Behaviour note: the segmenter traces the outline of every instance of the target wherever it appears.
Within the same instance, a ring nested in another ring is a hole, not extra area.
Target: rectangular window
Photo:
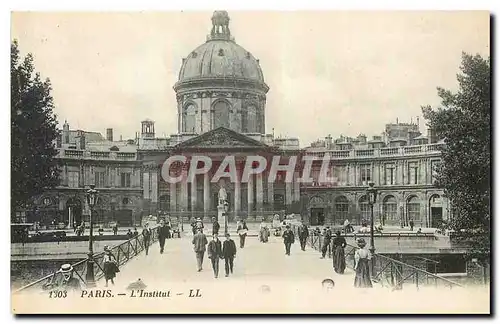
[[[393,164],[386,164],[385,167],[385,184],[388,185],[394,185],[395,183],[395,174],[396,176],[395,169],[395,165]]]
[[[361,185],[368,185],[369,181],[370,183],[372,179],[371,176],[371,165],[369,164],[363,164],[365,165],[360,165],[360,179]]]
[[[131,174],[129,173],[121,173],[121,187],[130,187],[131,185]]]
[[[416,162],[409,162],[408,165],[408,184],[418,184],[418,163]]]
[[[69,171],[68,174],[68,187],[73,188],[78,188],[79,186],[79,172],[75,171]]]
[[[432,178],[432,182],[433,184],[435,180],[436,182],[436,179],[440,165],[441,165],[441,161],[439,160],[432,160],[431,163],[431,170]]]
[[[101,188],[105,187],[105,172],[95,172],[95,185],[97,188]]]

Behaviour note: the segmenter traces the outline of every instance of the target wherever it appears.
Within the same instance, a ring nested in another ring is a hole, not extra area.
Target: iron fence
[[[404,284],[411,284],[418,289],[423,286],[448,287],[446,288],[462,287],[462,285],[448,279],[435,274],[381,254],[375,253],[371,258],[371,277],[373,282],[392,289],[397,290],[402,289]],[[312,230],[309,235],[307,243],[315,250],[320,251],[324,245],[324,239],[322,234]],[[355,252],[358,248],[352,245],[346,244],[345,251],[346,266],[355,271]],[[333,248],[333,239],[327,247],[327,256],[331,259]],[[297,236],[297,226],[294,226],[294,231]]]
[[[116,261],[119,268],[146,249],[144,237],[142,233],[122,243],[115,246],[110,249]],[[13,294],[28,292],[42,292],[49,291],[57,287],[58,283],[62,280],[63,274],[59,270],[36,281],[26,285],[14,291]],[[83,286],[87,286],[86,278],[88,263],[88,258],[72,264],[73,270],[73,276],[79,280]],[[94,264],[93,262],[95,281],[97,281],[104,276],[104,251],[93,255]],[[149,246],[158,240],[158,227],[151,228],[151,236],[149,242]]]

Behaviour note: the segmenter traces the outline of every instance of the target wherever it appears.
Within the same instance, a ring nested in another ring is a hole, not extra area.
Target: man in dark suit
[[[332,237],[332,232],[329,226],[327,226],[325,231],[324,234],[324,239],[322,249],[322,254],[321,259],[324,259],[328,250],[328,248],[330,245]]]
[[[204,254],[206,250],[206,246],[208,243],[206,236],[202,232],[201,228],[199,228],[193,238],[192,243],[194,246],[194,251],[196,255],[197,262],[198,268],[198,272],[202,271],[202,267]]]
[[[225,261],[225,276],[227,277],[229,276],[229,272],[233,273],[233,268],[234,260],[236,253],[236,245],[234,241],[230,238],[230,234],[226,232],[226,239],[223,243],[222,253]]]
[[[222,250],[222,246],[220,241],[218,238],[218,234],[214,234],[213,239],[209,242],[207,250],[209,260],[210,258],[211,260],[212,266],[214,273],[214,277],[218,279],[219,265],[219,259],[223,258]]]
[[[142,233],[144,242],[145,254],[148,255],[150,242],[151,240],[151,231],[148,226],[150,225],[147,223],[145,223],[143,229]]]
[[[216,218],[214,217],[212,218],[213,224],[212,234],[219,234],[220,225]]]
[[[165,243],[166,237],[167,239],[169,229],[168,228],[166,225],[164,220],[161,220],[160,226],[158,228],[158,238],[160,246],[160,254],[163,254],[164,250]]]
[[[295,239],[293,231],[291,230],[289,225],[286,225],[286,230],[284,231],[282,236],[284,240],[285,248],[285,254],[289,256],[290,254],[291,243],[292,244],[293,244]]]
[[[306,242],[309,235],[309,231],[307,225],[306,226],[304,222],[302,222],[298,229],[298,234],[301,247],[301,251],[305,251]]]

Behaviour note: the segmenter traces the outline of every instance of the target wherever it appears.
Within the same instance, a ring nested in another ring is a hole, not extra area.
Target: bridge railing
[[[377,253],[375,253],[371,258],[373,272],[371,276],[373,282],[378,283],[382,286],[391,288],[395,290],[403,289],[403,284],[412,284],[417,290],[423,286],[429,286],[453,288],[458,287],[462,287],[462,285],[448,279],[387,256]],[[321,251],[324,244],[324,238],[322,234],[311,230],[308,239],[308,244],[315,250]],[[355,251],[359,248],[348,243],[344,251],[347,267],[354,270],[355,262]],[[332,258],[333,254],[333,239],[327,247],[327,252],[325,256]],[[293,229],[297,237],[297,226],[293,226]]]
[[[130,260],[146,249],[143,233],[142,233],[118,245],[111,247],[111,252],[115,258],[119,267],[125,264]],[[59,270],[55,272],[35,281],[16,290],[12,293],[39,292],[44,292],[56,288],[63,278],[63,273]],[[85,288],[87,284],[86,278],[88,263],[88,259],[83,259],[73,264],[73,277],[77,278]],[[101,279],[104,275],[104,252],[100,252],[93,255],[93,266],[95,281]],[[151,229],[150,245],[158,240],[158,234],[157,227]]]

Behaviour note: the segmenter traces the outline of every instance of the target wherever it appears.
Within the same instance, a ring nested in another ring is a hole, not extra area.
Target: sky
[[[421,105],[439,106],[440,101],[435,87],[456,89],[462,51],[487,57],[490,51],[490,17],[487,11],[429,11],[425,12],[355,11],[229,11],[231,32],[237,42],[259,59],[269,90],[266,107],[266,132],[281,136],[297,137],[303,147],[330,134],[335,138],[339,136],[380,135],[387,123],[415,121],[420,115],[420,130],[425,133],[426,129],[421,112]],[[14,12],[11,16],[11,39],[18,39],[21,54],[33,53],[37,71],[51,80],[56,114],[61,125],[67,120],[71,128],[104,133],[106,128],[113,128],[115,138],[133,138],[140,129],[140,121],[148,118],[155,121],[156,136],[163,137],[177,132],[177,104],[172,87],[177,80],[182,59],[205,40],[211,29],[211,11],[152,12],[83,12]]]

